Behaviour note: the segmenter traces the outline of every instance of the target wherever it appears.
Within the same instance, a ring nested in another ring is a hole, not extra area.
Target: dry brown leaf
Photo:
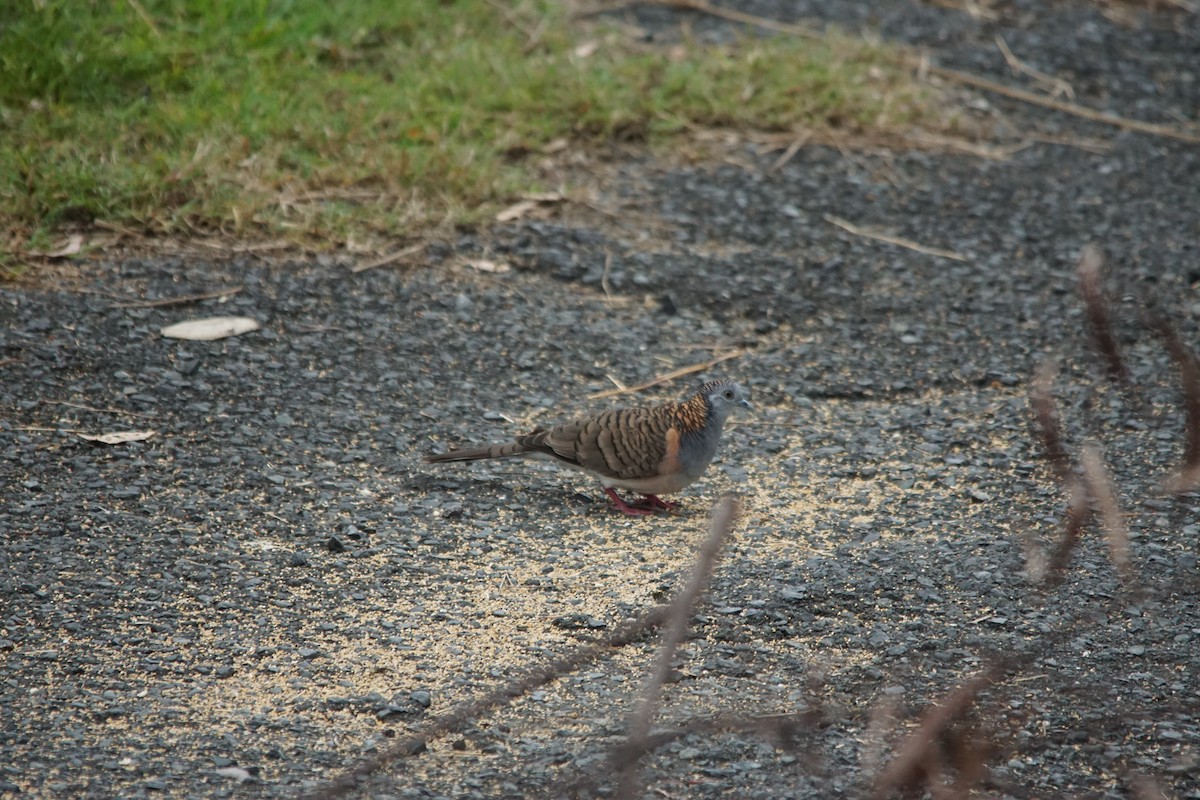
[[[78,433],[79,438],[104,444],[113,445],[146,440],[155,435],[156,431],[142,430],[132,430],[128,431],[118,431],[95,435],[83,433]]]
[[[248,317],[212,317],[200,319],[189,320],[164,327],[161,331],[163,337],[197,341],[211,341],[238,335],[256,330],[261,327],[257,321]]]

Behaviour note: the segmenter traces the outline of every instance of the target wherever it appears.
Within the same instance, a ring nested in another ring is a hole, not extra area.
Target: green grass
[[[860,41],[837,36],[825,42],[747,36],[732,46],[712,47],[690,42],[673,49],[640,47],[621,31],[574,20],[553,0],[360,0],[344,3],[301,0],[7,0],[0,11],[0,221],[16,246],[45,240],[65,227],[98,224],[172,236],[219,232],[250,238],[279,237],[315,244],[416,234],[432,225],[475,222],[515,194],[540,189],[529,154],[564,136],[579,147],[613,138],[659,145],[697,126],[779,130],[811,125],[881,133],[931,112],[896,57]],[[576,48],[587,40],[600,45],[583,58]]]

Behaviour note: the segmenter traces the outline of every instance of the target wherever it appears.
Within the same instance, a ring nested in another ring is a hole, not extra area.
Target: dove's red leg
[[[617,494],[613,488],[609,487],[604,489],[605,493],[611,498],[618,510],[628,515],[650,515],[654,513],[651,509],[632,506],[628,504]]]
[[[678,508],[679,504],[677,502],[665,500],[655,495],[643,495],[644,504],[651,509],[657,509],[669,511]]]

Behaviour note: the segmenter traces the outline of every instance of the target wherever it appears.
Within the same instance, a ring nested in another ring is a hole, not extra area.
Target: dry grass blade
[[[1052,359],[1047,359],[1038,367],[1031,384],[1030,400],[1038,433],[1046,456],[1059,480],[1066,480],[1071,470],[1070,460],[1065,449],[1053,394],[1052,387],[1058,372],[1057,363]]]
[[[145,418],[154,418],[154,414],[141,413],[112,407],[96,407],[65,401],[44,400],[44,398],[41,402],[48,405],[59,405],[97,413],[106,413],[122,415]]]
[[[803,38],[818,39],[822,35],[819,31],[797,24],[783,22],[738,11],[734,9],[717,7],[701,0],[626,0],[578,12],[580,16],[592,16],[611,13],[637,5],[649,5],[678,10],[692,11],[734,22]]]
[[[737,350],[713,358],[707,361],[682,367],[643,383],[630,387],[621,386],[616,389],[595,393],[588,395],[589,400],[606,398],[631,393],[636,393],[655,386],[670,382],[682,377],[706,370],[720,363],[743,355],[745,351]]]
[[[639,788],[638,765],[645,750],[651,723],[657,708],[662,689],[670,673],[672,661],[679,645],[686,635],[688,621],[696,602],[707,585],[721,548],[731,529],[739,505],[735,499],[726,494],[715,507],[709,535],[703,544],[687,584],[671,604],[664,625],[663,640],[651,674],[643,690],[642,696],[630,720],[627,742],[614,756],[615,766],[621,771],[616,797],[630,800],[637,796]]]
[[[419,243],[406,247],[367,263],[354,266],[350,268],[350,272],[357,273],[389,265],[402,260],[410,256],[416,255],[423,251],[428,246],[429,242],[419,242]]]
[[[1080,292],[1085,305],[1090,331],[1102,356],[1104,357],[1110,377],[1124,384],[1128,384],[1129,377],[1114,336],[1106,299],[1103,291],[1102,282],[1103,256],[1096,246],[1089,244],[1084,247],[1077,264]]]
[[[1168,480],[1166,485],[1167,491],[1184,492],[1194,487],[1200,475],[1200,369],[1193,354],[1189,351],[1168,321],[1160,315],[1155,314],[1150,317],[1150,324],[1163,341],[1165,347],[1180,373],[1180,381],[1185,401],[1186,417],[1186,440],[1184,462],[1178,474]]]
[[[995,675],[989,670],[977,675],[949,693],[940,704],[933,706],[924,713],[919,727],[904,740],[898,753],[877,778],[873,788],[872,797],[881,800],[890,796],[895,792],[909,793],[931,784],[935,786],[943,780],[944,748],[946,743],[953,740],[951,727],[965,715],[975,701],[979,693],[993,684]],[[935,796],[945,787],[938,787]]]
[[[971,74],[932,65],[925,65],[925,70],[930,74],[968,86],[988,91],[1034,105],[1126,130],[1130,130],[1194,144],[1200,144],[1200,133],[1167,125],[1144,122],[1089,108],[1075,103],[1059,100],[1021,89],[1012,87]]]
[[[1075,93],[1069,82],[1042,72],[1026,64],[1015,56],[1002,36],[998,34],[995,37],[995,42],[1013,73],[1026,75],[1045,87],[1049,87],[1049,93],[1054,97],[1066,97],[1074,100]]]
[[[306,800],[327,800],[342,796],[353,789],[358,781],[405,757],[421,752],[431,739],[459,729],[491,709],[508,704],[536,688],[559,678],[611,652],[612,648],[630,644],[661,624],[669,610],[665,607],[656,607],[638,618],[620,626],[603,639],[565,654],[544,665],[528,670],[525,674],[482,697],[462,704],[425,725],[422,731],[340,773],[328,782],[303,795]]]
[[[220,299],[232,296],[242,291],[242,287],[231,287],[231,288],[196,294],[143,301],[138,301],[114,304],[111,308],[117,309],[134,308],[149,308],[185,305],[212,299]]]
[[[1200,134],[1194,127],[1186,129],[1127,118],[996,82],[979,76],[929,64],[921,55],[911,55],[912,67],[920,73],[932,75],[963,85],[991,92],[1037,106],[1126,130],[1173,139],[1193,144],[1200,144]],[[699,12],[764,29],[806,38],[818,38],[820,34],[806,27],[785,23],[730,9],[718,8],[697,0],[646,0],[645,4]],[[580,15],[592,15],[612,12],[640,3],[622,2],[613,5],[585,11]]]
[[[923,245],[908,239],[872,231],[830,214],[824,214],[824,220],[854,235],[890,244],[924,254],[959,261],[969,261],[967,257],[953,251]]]
[[[1081,462],[1090,495],[1095,503],[1104,527],[1111,559],[1121,579],[1127,583],[1132,577],[1128,529],[1116,495],[1115,486],[1098,444],[1089,441],[1082,449]]]

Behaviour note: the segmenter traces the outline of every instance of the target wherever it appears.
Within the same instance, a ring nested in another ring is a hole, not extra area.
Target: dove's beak
[[[740,405],[749,410],[753,410],[753,406],[748,399],[744,398],[739,401],[739,405]]]

